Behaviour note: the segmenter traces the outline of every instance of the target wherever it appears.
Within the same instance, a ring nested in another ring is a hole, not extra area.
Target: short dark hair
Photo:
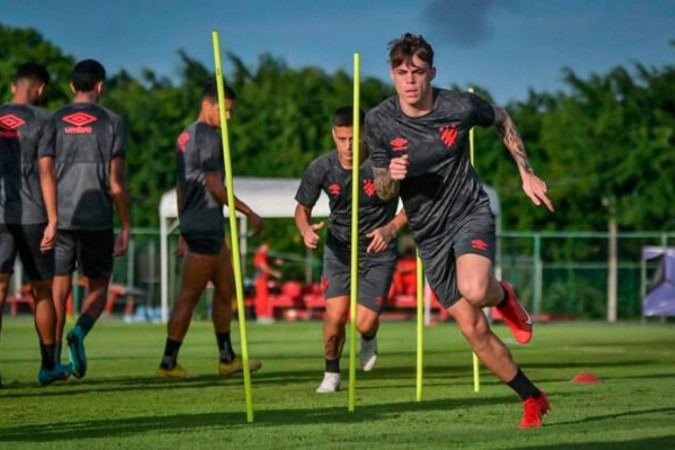
[[[29,80],[47,85],[50,81],[50,77],[48,72],[46,68],[42,65],[38,63],[32,62],[27,62],[18,66],[14,81],[16,82],[22,79],[25,79]]]
[[[353,127],[353,105],[346,105],[340,107],[335,110],[333,114],[332,121],[333,127]],[[360,125],[363,125],[365,115],[362,109],[359,109]]]
[[[88,92],[93,91],[99,82],[104,82],[106,78],[106,73],[105,69],[101,63],[92,59],[87,59],[78,62],[73,69],[71,81],[74,87],[77,92]]]
[[[202,99],[207,99],[215,103],[218,103],[218,98],[217,81],[214,80],[209,82],[204,86],[202,95]],[[235,101],[236,99],[236,94],[234,90],[230,87],[228,85],[224,85],[224,91],[225,99]]]
[[[420,35],[414,35],[410,33],[405,33],[401,38],[393,40],[389,43],[389,61],[392,68],[397,67],[404,63],[412,65],[412,57],[416,56],[433,67],[434,52],[430,44]]]

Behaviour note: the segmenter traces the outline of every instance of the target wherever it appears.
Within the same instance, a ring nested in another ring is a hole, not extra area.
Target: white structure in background
[[[235,195],[249,206],[258,214],[265,219],[270,218],[293,218],[296,206],[295,195],[300,183],[300,179],[234,177],[234,187]],[[162,322],[168,322],[169,306],[168,291],[169,273],[168,235],[178,226],[176,192],[172,190],[167,192],[162,196],[159,209],[160,221],[161,285],[161,314]],[[327,218],[330,214],[328,198],[322,194],[313,209],[312,216],[316,218]],[[497,230],[500,230],[500,207],[499,200],[496,190],[486,186],[486,190],[490,198],[491,208],[497,219]],[[240,240],[240,251],[246,255],[246,220],[240,220],[239,236]],[[223,215],[228,218],[228,208],[224,206]],[[497,263],[496,271],[500,275],[500,268]]]

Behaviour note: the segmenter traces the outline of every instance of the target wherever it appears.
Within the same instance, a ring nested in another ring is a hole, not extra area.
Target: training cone
[[[582,372],[574,377],[570,380],[572,383],[576,383],[589,384],[596,383],[601,381],[601,379],[592,374],[588,372]]]

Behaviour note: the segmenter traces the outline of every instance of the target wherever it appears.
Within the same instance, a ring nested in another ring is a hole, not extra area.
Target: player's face
[[[220,115],[219,106],[217,102],[209,103],[208,112],[208,122],[211,126],[220,127]],[[230,121],[235,106],[235,102],[230,99],[226,99],[226,119]]]
[[[410,106],[415,107],[423,104],[428,101],[431,95],[431,82],[434,78],[436,73],[435,69],[415,55],[412,58],[412,64],[404,63],[391,69],[391,77],[393,81],[400,101]]]
[[[344,164],[351,165],[353,160],[353,128],[350,126],[345,126],[341,127],[332,127],[332,135],[338,154],[340,161]],[[361,156],[363,156],[364,141],[363,134],[360,135],[361,151],[362,149]]]

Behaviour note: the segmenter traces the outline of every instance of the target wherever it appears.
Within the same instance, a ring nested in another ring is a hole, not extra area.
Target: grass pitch
[[[90,371],[85,378],[43,388],[35,386],[39,357],[32,322],[27,318],[6,318],[0,348],[0,367],[6,384],[1,393],[0,448],[84,448],[179,449],[183,448],[310,449],[324,448],[509,449],[675,449],[675,326],[657,326],[589,324],[537,325],[532,343],[526,346],[517,346],[504,326],[495,327],[527,374],[548,394],[553,409],[540,430],[517,430],[522,408],[518,396],[483,369],[481,393],[473,393],[470,352],[453,323],[443,324],[425,330],[425,382],[423,402],[415,402],[415,325],[411,322],[384,322],[379,335],[380,356],[374,372],[357,372],[356,413],[347,412],[348,357],[342,357],[343,391],[332,395],[313,393],[323,374],[321,322],[303,322],[248,326],[250,356],[263,361],[263,369],[252,376],[255,423],[247,424],[242,377],[224,378],[217,376],[217,350],[210,323],[194,322],[180,353],[179,363],[202,376],[195,381],[167,381],[153,378],[163,350],[165,327],[157,324],[126,324],[102,320],[86,340]],[[589,386],[569,383],[570,378],[584,370],[599,376],[603,381]],[[235,349],[239,351],[238,330],[234,323]]]

